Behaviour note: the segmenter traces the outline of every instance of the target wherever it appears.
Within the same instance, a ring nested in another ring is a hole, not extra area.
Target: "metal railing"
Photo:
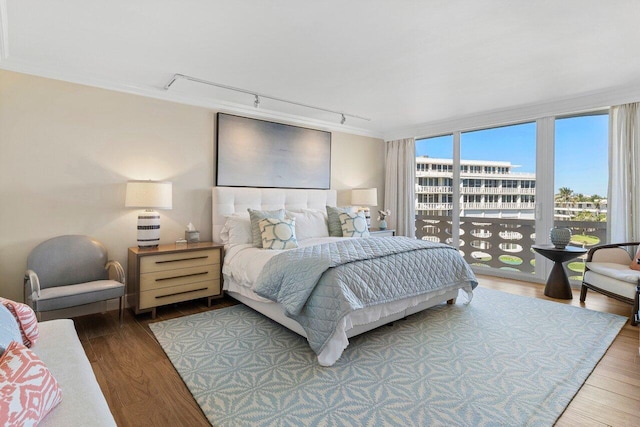
[[[517,219],[462,217],[460,221],[460,250],[467,262],[473,266],[522,272],[532,274],[535,270],[535,254],[531,247],[535,242],[535,220],[529,219]],[[606,242],[606,222],[572,221],[556,221],[554,226],[571,228],[573,236],[570,245],[588,248]],[[416,215],[416,237],[420,239],[451,244],[452,217],[425,215]],[[568,276],[573,280],[581,280],[583,266],[575,265],[581,260],[575,260],[564,265]]]

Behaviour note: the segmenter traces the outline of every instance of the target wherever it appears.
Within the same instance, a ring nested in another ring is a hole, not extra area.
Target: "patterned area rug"
[[[545,426],[553,424],[584,382],[626,321],[623,317],[537,299],[477,288],[471,305],[441,305],[354,338],[334,367],[321,367],[304,339],[243,305],[239,305],[152,324],[151,329],[209,420],[214,426],[301,426],[308,425],[351,426],[421,426],[434,425],[479,426],[484,425]]]

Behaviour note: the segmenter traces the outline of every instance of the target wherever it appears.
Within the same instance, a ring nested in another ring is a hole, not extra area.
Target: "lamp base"
[[[153,248],[159,246],[160,236],[160,217],[158,212],[151,210],[145,210],[144,212],[140,213],[138,217],[137,228],[138,232],[137,237],[138,248]]]
[[[371,223],[370,208],[368,207],[362,207],[358,210],[361,211],[364,213],[364,214],[367,226],[367,230],[368,229],[371,227]]]

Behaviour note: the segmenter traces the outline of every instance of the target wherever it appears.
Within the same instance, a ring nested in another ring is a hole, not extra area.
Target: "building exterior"
[[[504,161],[491,161],[461,160],[461,207],[460,216],[496,218],[534,219],[535,191],[536,178],[534,173],[517,173],[512,171],[516,166]],[[416,215],[451,216],[453,201],[453,159],[442,159],[419,156],[416,160]]]
[[[535,173],[524,173],[512,172],[517,166],[505,161],[493,161],[461,160],[461,209],[460,216],[492,218],[534,219],[536,180]],[[427,156],[418,156],[416,160],[416,215],[451,216],[453,201],[453,164],[451,159],[431,158]],[[556,200],[554,208],[554,219],[561,221],[570,221],[586,215],[591,217],[580,220],[597,220],[598,215],[607,215],[607,199],[590,200],[580,195],[566,200]]]

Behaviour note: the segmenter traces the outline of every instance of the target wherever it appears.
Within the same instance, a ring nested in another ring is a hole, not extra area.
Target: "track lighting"
[[[247,94],[254,96],[254,107],[259,109],[260,101],[260,97],[303,107],[340,115],[341,117],[340,123],[344,124],[346,120],[346,116],[363,120],[370,121],[371,119],[352,114],[344,113],[337,111],[288,100],[268,95],[255,93],[256,92],[208,81],[181,74],[174,74],[170,81],[164,86],[164,90],[169,90],[173,83],[180,78],[199,83]]]

